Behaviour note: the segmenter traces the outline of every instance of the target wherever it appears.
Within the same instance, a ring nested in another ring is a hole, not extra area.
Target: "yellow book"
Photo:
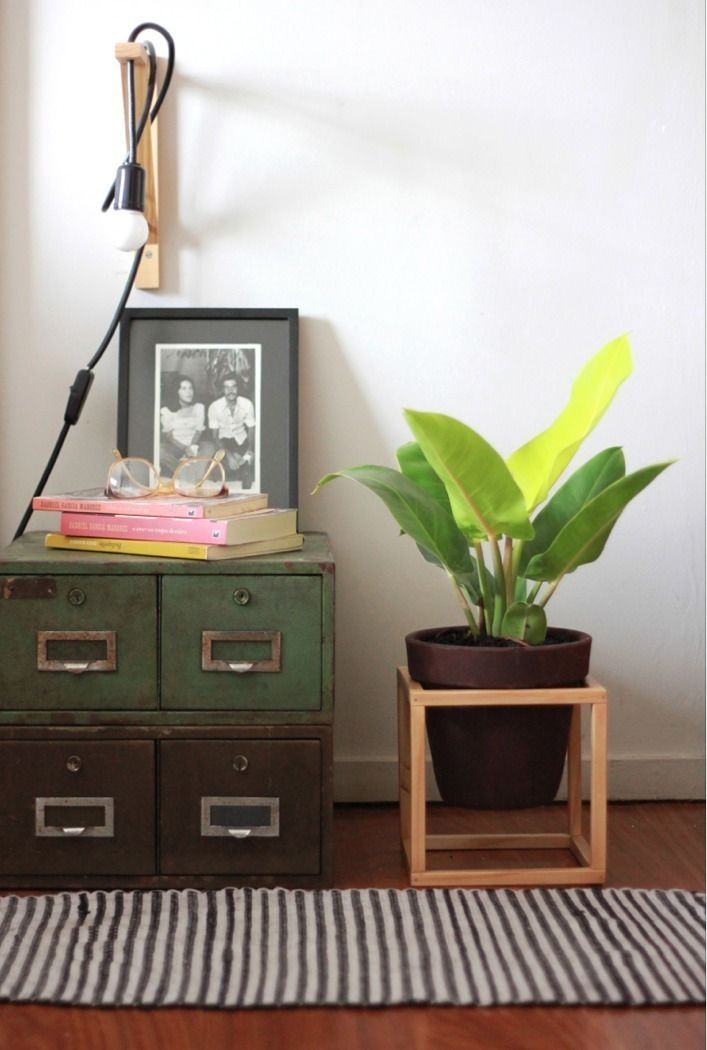
[[[304,536],[298,532],[287,536],[232,545],[222,545],[165,541],[154,541],[70,536],[49,532],[45,538],[45,546],[49,548],[109,554],[125,554],[206,561],[235,559],[299,549],[303,546]]]

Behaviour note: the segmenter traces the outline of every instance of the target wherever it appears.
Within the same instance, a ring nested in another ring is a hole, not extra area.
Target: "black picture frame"
[[[266,492],[272,507],[297,507],[298,368],[298,309],[184,308],[129,308],[124,311],[120,324],[117,446],[124,456],[140,456],[153,461],[166,476],[171,472],[165,433],[177,414],[167,410],[169,395],[175,395],[185,379],[192,383],[192,408],[205,423],[198,443],[190,454],[209,454],[216,444],[227,447],[226,476],[231,488]],[[223,409],[223,393],[237,379],[238,408],[244,422],[250,424],[225,441],[209,424],[217,421]],[[247,430],[251,456],[240,456],[238,441]],[[224,389],[222,385],[227,374],[231,380]]]

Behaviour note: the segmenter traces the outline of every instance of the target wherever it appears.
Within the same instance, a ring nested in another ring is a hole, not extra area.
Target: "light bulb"
[[[144,245],[148,239],[149,227],[147,221],[142,211],[122,208],[116,209],[110,208],[106,214],[110,241],[118,249],[122,251],[135,251]]]
[[[145,172],[143,167],[134,161],[128,160],[118,168],[115,182],[114,207],[107,213],[112,217],[108,220],[111,241],[120,251],[135,251],[146,243],[149,231],[149,227],[143,211],[145,199]]]

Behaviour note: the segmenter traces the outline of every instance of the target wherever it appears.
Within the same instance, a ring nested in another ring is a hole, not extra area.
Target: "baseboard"
[[[609,759],[608,779],[610,799],[615,801],[672,799],[705,799],[705,761],[699,756],[618,756]],[[343,758],[334,761],[335,800],[341,802],[373,802],[398,801],[398,774],[396,758],[382,759]],[[428,797],[432,800],[439,799],[430,762],[427,764]],[[588,761],[583,762],[583,783],[588,784]],[[558,797],[564,797],[564,781]]]

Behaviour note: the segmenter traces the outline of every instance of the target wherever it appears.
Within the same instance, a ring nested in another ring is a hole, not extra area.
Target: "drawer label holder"
[[[53,631],[45,630],[37,632],[37,670],[43,672],[66,672],[74,674],[82,674],[88,672],[117,672],[117,640],[115,631]],[[48,648],[51,643],[97,643],[102,643],[105,647],[105,659],[53,659],[49,657]]]
[[[226,632],[202,630],[202,656],[201,667],[203,671],[215,672],[248,673],[279,673],[282,669],[282,636],[280,631],[267,631],[259,630]],[[258,660],[231,661],[213,658],[213,642],[265,642],[271,645],[270,659]]]
[[[114,837],[114,797],[90,797],[39,797],[35,799],[35,833],[37,837],[85,838]],[[94,808],[103,810],[103,824],[68,824],[72,814],[68,811],[78,809],[84,810]],[[67,820],[66,824],[47,823],[47,810],[51,809],[67,809]]]
[[[279,797],[246,797],[201,796],[201,837],[227,837],[239,839],[250,837],[279,837]]]

